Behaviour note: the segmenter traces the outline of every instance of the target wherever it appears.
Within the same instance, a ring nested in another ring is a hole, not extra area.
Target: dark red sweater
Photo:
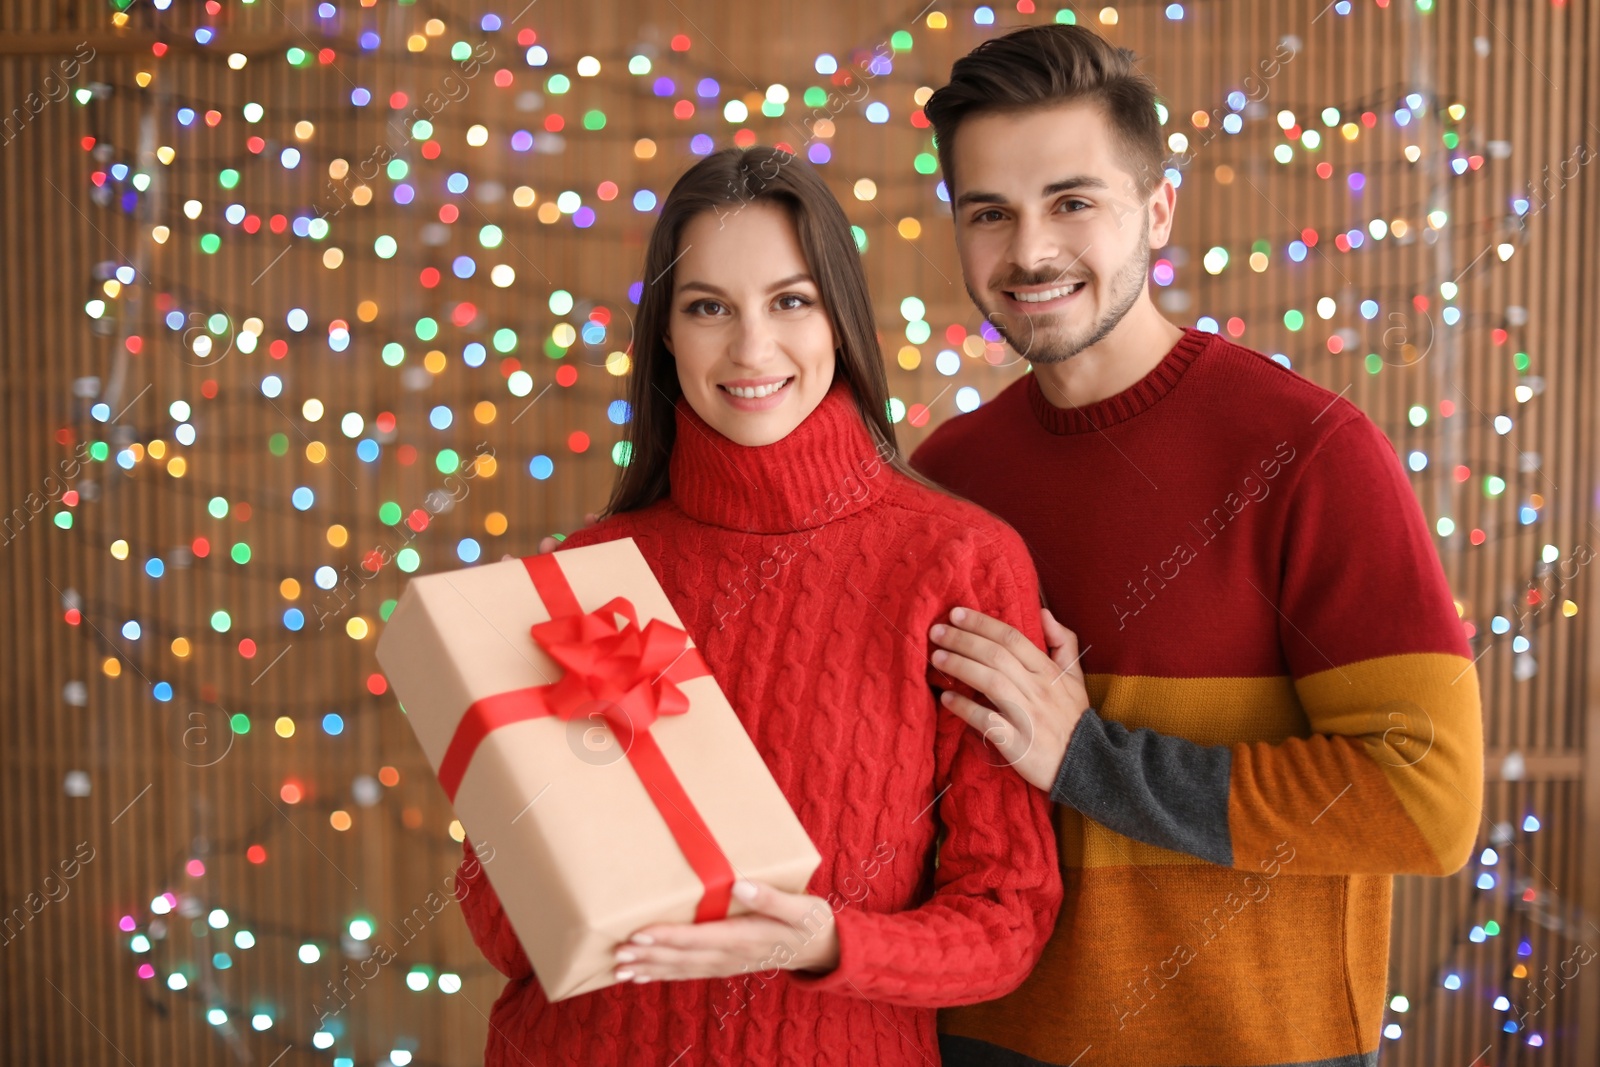
[[[1015,988],[1034,965],[1053,927],[1062,894],[1046,794],[1025,784],[971,728],[938,707],[928,664],[930,626],[956,604],[972,605],[1005,618],[1042,646],[1037,577],[1017,533],[973,504],[933,492],[881,463],[847,388],[841,382],[791,435],[769,447],[741,447],[716,432],[679,400],[669,499],[569,536],[567,547],[633,536],[823,858],[807,890],[830,901],[836,915],[841,964],[821,977],[783,970],[738,978],[618,985],[550,1005],[481,870],[463,861],[457,883],[465,919],[486,958],[511,979],[490,1013],[488,1067],[560,1064],[927,1064],[938,1059],[934,1008],[992,998]]]
[[[1031,372],[974,411],[941,425],[916,452],[916,467],[1011,522],[1033,548],[1054,615],[1077,632],[1093,710],[1076,725],[1055,785],[1066,896],[1058,928],[1038,967],[1013,995],[944,1014],[946,1063],[1012,1063],[994,1045],[1027,1055],[1030,1063],[1104,1067],[1210,1064],[1345,1067],[1375,1062],[1385,1002],[1391,874],[1449,874],[1467,862],[1481,817],[1481,708],[1471,655],[1427,525],[1394,447],[1358,407],[1251,350],[1191,327],[1148,375],[1116,396],[1079,408],[1058,406]]]

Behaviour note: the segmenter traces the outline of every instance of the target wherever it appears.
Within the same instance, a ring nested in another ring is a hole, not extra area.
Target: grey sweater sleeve
[[[1192,855],[1215,864],[1231,866],[1233,857],[1228,823],[1231,752],[1227,746],[1205,746],[1147,729],[1129,730],[1118,723],[1104,720],[1090,707],[1076,725],[1050,794],[1053,801],[1074,809],[1119,834],[1144,843]]]

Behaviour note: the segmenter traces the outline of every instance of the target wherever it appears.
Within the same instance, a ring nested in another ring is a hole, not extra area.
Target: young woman
[[[617,948],[616,986],[549,1004],[467,841],[456,890],[477,945],[511,980],[490,1014],[488,1065],[936,1064],[935,1007],[993,999],[1022,983],[1052,931],[1062,893],[1047,798],[1020,778],[961,719],[940,709],[928,665],[930,627],[960,604],[1004,618],[1041,646],[1037,576],[1019,536],[984,510],[936,489],[909,470],[895,446],[887,384],[863,271],[844,211],[807,163],[774,148],[725,149],[693,166],[669,193],[647,251],[629,391],[632,450],[601,521],[566,538],[566,547],[633,537],[824,860],[803,895],[759,884],[734,887],[753,913],[716,922],[648,926]]]

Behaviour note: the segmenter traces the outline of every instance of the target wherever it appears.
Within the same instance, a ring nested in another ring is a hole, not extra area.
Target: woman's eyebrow
[[[680,289],[685,290],[694,289],[725,297],[729,295],[726,291],[707,282],[696,280],[681,282]],[[815,283],[814,280],[806,271],[779,280],[768,286],[768,292],[787,287],[801,281]]]

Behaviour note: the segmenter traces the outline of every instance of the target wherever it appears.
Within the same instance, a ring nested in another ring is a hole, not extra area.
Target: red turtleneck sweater
[[[489,1067],[629,1064],[907,1064],[938,1061],[934,1007],[981,1001],[1015,989],[1033,967],[1054,924],[1062,894],[1047,796],[1018,777],[975,731],[938,706],[928,630],[955,605],[970,605],[1009,620],[1042,647],[1037,576],[1016,532],[971,503],[932,491],[884,465],[842,378],[795,432],[769,447],[741,447],[713,430],[682,399],[677,403],[670,498],[571,535],[567,547],[633,537],[823,858],[807,891],[830,902],[836,917],[841,963],[823,976],[784,971],[720,979],[618,985],[553,1004],[547,1001],[488,881],[466,853],[456,881],[464,915],[480,950],[511,980],[492,1009],[486,1060]]]

